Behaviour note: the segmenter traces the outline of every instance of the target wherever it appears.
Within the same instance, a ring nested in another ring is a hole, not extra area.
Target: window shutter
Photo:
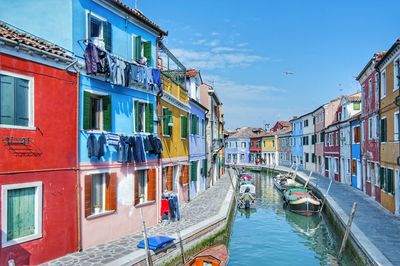
[[[105,48],[108,52],[111,52],[112,50],[112,28],[111,23],[110,23],[106,21],[104,22],[103,23],[103,36],[104,40]]]
[[[14,91],[15,83],[15,79],[12,77],[1,75],[0,76],[0,124],[14,125],[15,121],[14,117],[15,113],[15,95]]]
[[[154,167],[153,169],[149,169],[147,174],[148,180],[148,185],[147,198],[149,201],[156,200],[156,170]]]
[[[147,59],[147,65],[150,66],[152,62],[152,46],[150,41],[146,41],[148,42],[144,42],[144,57],[148,58]]]
[[[141,47],[142,45],[141,36],[137,36],[136,38],[135,36],[135,57],[136,61],[137,61],[141,59],[141,53],[142,47]]]
[[[167,191],[172,191],[173,189],[173,185],[172,170],[172,166],[169,166],[167,170],[167,178],[166,187]]]
[[[145,131],[149,133],[153,133],[154,129],[154,117],[153,108],[153,104],[146,104],[146,112],[145,110],[146,116],[146,120],[145,118],[146,126],[145,125],[146,130]]]
[[[387,191],[388,193],[392,193],[394,192],[393,187],[393,170],[391,169],[387,169]]]
[[[83,129],[90,129],[90,119],[91,101],[91,95],[89,92],[85,91],[84,90],[83,109]]]
[[[188,167],[187,165],[183,165],[181,171],[181,184],[184,185],[189,183],[188,171]]]
[[[385,184],[385,168],[381,167],[380,168],[380,188],[383,189]]]
[[[112,129],[112,107],[111,103],[112,103],[111,95],[107,95],[109,96],[103,96],[103,129],[106,131],[111,131]]]
[[[29,124],[29,113],[28,109],[29,103],[29,81],[21,79],[15,79],[16,81],[16,94],[15,99],[16,97],[15,111],[16,109],[15,116],[15,124],[21,126],[28,126]]]
[[[203,159],[203,175],[206,179],[207,177],[207,166],[208,168],[207,163],[207,159]]]
[[[84,206],[85,210],[85,217],[87,217],[91,215],[92,213],[92,177],[91,175],[87,175],[85,176],[84,189],[84,196],[85,202]]]
[[[117,177],[116,173],[106,174],[106,204],[105,209],[109,211],[112,210],[116,210],[117,206]]]
[[[134,103],[134,110],[135,114],[134,112],[135,122],[135,132],[139,132],[139,103],[140,102],[136,101]]]
[[[167,109],[168,115],[168,122],[167,127],[168,131],[168,135],[172,136],[173,128],[173,126],[168,126],[168,124],[173,124],[173,115],[171,110]]]
[[[140,200],[139,193],[139,173],[140,172],[136,171],[134,173],[134,205],[135,205],[139,204]]]
[[[195,161],[196,162],[192,162],[191,165],[191,181],[197,181],[197,162]]]

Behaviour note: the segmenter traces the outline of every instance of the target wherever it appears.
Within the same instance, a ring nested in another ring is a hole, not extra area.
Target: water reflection
[[[318,216],[306,217],[291,212],[283,208],[283,202],[281,193],[274,188],[273,179],[263,174],[253,173],[256,189],[256,209],[246,210],[238,210],[232,230],[229,246],[231,256],[229,265],[293,265],[301,263],[301,265],[329,265],[333,264],[339,247],[340,241],[333,232],[331,226],[324,216],[320,217]],[[341,265],[351,265],[346,255]]]

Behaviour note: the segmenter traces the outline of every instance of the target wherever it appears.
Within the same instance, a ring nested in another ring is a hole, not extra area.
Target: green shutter
[[[6,76],[4,75],[0,75],[0,124],[10,125],[14,125],[15,121],[14,117],[15,113],[15,95],[14,91],[15,85],[15,79],[12,77]]]
[[[168,124],[172,124],[173,125],[173,115],[172,111],[168,109]],[[167,124],[169,135],[172,136],[172,135],[173,126],[169,126]]]
[[[112,51],[112,28],[111,23],[110,23],[106,21],[104,22],[103,23],[103,36],[105,47],[106,50],[110,52]]]
[[[191,181],[197,181],[197,161],[193,161],[191,164]]]
[[[181,138],[187,138],[187,117],[185,116],[181,116]]]
[[[381,142],[386,142],[387,140],[387,121],[386,119],[382,119],[381,122]]]
[[[360,110],[360,103],[359,102],[355,102],[354,104],[353,102],[353,106],[354,110]]]
[[[168,135],[168,110],[167,108],[163,108],[163,135]]]
[[[141,59],[141,53],[142,47],[141,47],[142,45],[141,36],[137,36],[136,38],[135,36],[135,60],[137,61]]]
[[[103,129],[106,131],[111,131],[112,129],[112,104],[111,95],[107,95],[109,96],[104,96],[102,97],[103,101]]]
[[[90,129],[90,119],[91,101],[91,95],[89,92],[85,91],[84,90],[83,105],[83,129],[88,130],[86,129]]]
[[[206,179],[207,177],[207,159],[203,159],[203,175]]]
[[[27,188],[8,190],[7,194],[7,240],[15,239],[34,234],[35,232],[35,188],[31,187],[32,188]]]
[[[380,182],[380,188],[382,189],[384,188],[385,180],[385,168],[381,167],[380,168],[380,178],[379,176]]]
[[[153,133],[154,129],[154,117],[153,108],[153,104],[146,104],[146,111],[145,109],[146,116],[145,123],[146,123],[145,127],[145,131],[149,133]]]
[[[139,132],[139,103],[138,101],[134,101],[134,109],[135,125],[135,132]]]
[[[387,192],[394,194],[393,191],[394,193],[393,178],[393,170],[391,169],[387,169],[387,178],[388,188]]]
[[[21,126],[28,126],[29,124],[29,109],[28,111],[29,105],[29,81],[17,78],[16,80],[15,78],[16,83],[15,110],[15,124]]]
[[[147,59],[147,65],[150,66],[152,61],[151,58],[152,60],[152,45],[150,41],[146,41],[148,42],[144,42],[144,57],[148,58]]]

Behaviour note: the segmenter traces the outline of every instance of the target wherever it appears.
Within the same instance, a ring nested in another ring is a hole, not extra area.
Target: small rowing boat
[[[189,263],[185,264],[187,266],[202,266],[206,265],[215,266],[224,266],[228,265],[229,256],[229,252],[226,246],[224,245],[216,245],[218,246],[213,246],[205,249],[196,255]]]

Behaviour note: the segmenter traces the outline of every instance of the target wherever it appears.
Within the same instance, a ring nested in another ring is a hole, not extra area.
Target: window
[[[116,210],[116,186],[117,186],[115,173],[99,173],[101,174],[85,175],[85,217],[87,217]]]
[[[165,136],[172,136],[173,125],[173,116],[172,111],[165,107],[163,107],[163,120],[162,118],[163,134]]]
[[[339,146],[339,134],[337,131],[335,134],[335,146]]]
[[[111,52],[112,42],[112,29],[111,24],[104,19],[90,12],[88,14],[88,39],[93,38],[97,38],[102,41],[104,42],[104,47],[107,51]]]
[[[138,132],[142,132],[153,133],[154,129],[154,119],[153,104],[146,103],[138,101],[135,101],[134,106],[135,104],[135,131]]]
[[[231,161],[231,154],[228,154],[228,161]]]
[[[305,162],[309,162],[309,153],[305,153]]]
[[[6,185],[2,185],[2,191],[1,189],[2,198],[1,202],[2,214],[1,227],[2,225],[2,247],[10,246],[42,237],[42,182],[33,182],[31,183],[25,183]]]
[[[381,75],[382,76],[381,81],[381,98],[384,98],[386,95],[386,73],[384,70]]]
[[[366,180],[369,182],[371,182],[371,176],[374,171],[373,171],[372,167],[374,164],[375,163],[368,162],[367,165],[367,173]]]
[[[369,118],[368,121],[369,126],[368,131],[368,138],[370,141],[373,137],[373,131],[374,133],[373,126],[373,119],[371,118]]]
[[[400,123],[399,118],[399,113],[398,111],[394,113],[394,141],[399,141],[399,121]]]
[[[325,133],[324,132],[320,132],[320,142],[324,142],[325,140]]]
[[[350,159],[347,159],[347,173],[350,174]]]
[[[361,141],[364,141],[366,139],[365,134],[366,133],[365,128],[365,123],[364,119],[361,123],[361,135],[360,133],[361,137]]]
[[[84,94],[84,99],[83,122],[83,129],[88,130],[100,130],[111,131],[111,96],[107,95],[101,95],[93,94],[89,92],[85,91]]]
[[[316,157],[315,153],[312,153],[312,157],[311,160],[312,158],[312,163],[316,163]]]
[[[199,135],[199,117],[196,115],[192,114],[190,115],[191,119],[191,134],[194,135]]]
[[[381,130],[380,134],[381,138],[381,142],[386,142],[387,140],[387,120],[386,118],[382,118],[381,121]]]
[[[185,116],[181,115],[181,138],[186,139],[188,135],[188,120],[187,116]]]
[[[353,144],[354,144],[360,143],[360,126],[357,126],[353,127]]]
[[[241,142],[241,148],[246,148],[246,142]]]
[[[394,173],[393,169],[392,169],[381,167],[380,170],[380,179],[381,185],[380,183],[381,189],[383,189],[388,193],[390,193],[394,195],[395,190],[394,185]]]
[[[275,140],[272,140],[272,147],[275,148]]]
[[[23,76],[17,74],[0,71],[0,125],[12,127],[34,127],[33,118],[34,118],[33,113],[33,78]]]
[[[334,172],[337,173],[339,172],[339,159],[337,158],[335,158],[335,165]]]
[[[376,163],[375,166],[375,178],[376,176],[375,181],[375,186],[380,187],[380,179],[379,177],[378,179],[379,175],[380,168],[378,163]]]
[[[356,110],[360,110],[360,102],[354,102],[353,104],[353,108],[356,112]]]
[[[325,170],[329,170],[329,159],[330,158],[326,157],[324,159]]]
[[[304,127],[308,127],[308,119],[307,119],[305,120],[304,121]]]
[[[205,121],[204,119],[201,119],[201,124],[202,136],[206,136],[206,132]]]
[[[141,36],[133,36],[132,40],[133,60],[135,61],[139,61],[144,58],[145,58],[148,66],[152,65],[152,45],[151,41],[147,41],[142,39]]]
[[[399,89],[400,85],[400,58],[397,58],[394,63],[394,91],[398,89]]]
[[[135,171],[135,183],[134,185],[135,189],[134,204],[136,205],[148,202],[150,201],[154,201],[156,198],[156,168],[152,169]],[[171,169],[169,173],[172,173],[172,167],[168,167]]]
[[[198,161],[192,161],[190,167],[190,179],[192,182],[196,182],[198,179],[198,171],[197,173],[198,165]]]
[[[245,155],[244,154],[240,154],[240,159],[243,163],[245,159]]]

